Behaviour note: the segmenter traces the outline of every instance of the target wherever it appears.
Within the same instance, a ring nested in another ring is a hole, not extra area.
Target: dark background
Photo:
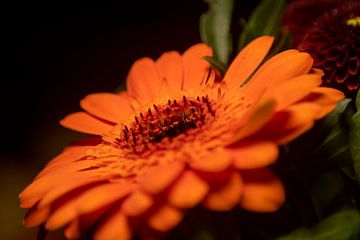
[[[80,110],[77,102],[87,94],[95,92],[112,92],[126,79],[126,75],[131,65],[136,59],[146,56],[157,58],[165,51],[174,50],[182,52],[194,43],[200,42],[199,29],[199,16],[207,10],[207,6],[202,0],[188,0],[130,1],[121,0],[114,2],[99,1],[95,3],[74,1],[15,2],[3,9],[6,13],[6,38],[10,42],[4,47],[11,53],[9,58],[2,58],[11,65],[2,71],[11,73],[2,75],[0,94],[1,121],[0,167],[1,200],[0,239],[26,239],[34,234],[34,230],[27,230],[20,225],[25,211],[18,208],[17,194],[27,185],[48,160],[57,155],[63,147],[81,135],[61,127],[58,123],[65,115]],[[258,2],[242,3],[237,1],[234,20],[241,16],[246,18]]]

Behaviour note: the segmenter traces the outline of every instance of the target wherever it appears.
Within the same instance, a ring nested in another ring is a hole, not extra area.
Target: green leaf
[[[331,203],[334,198],[343,190],[344,182],[342,177],[339,171],[335,170],[321,174],[313,184],[309,186],[310,190],[310,194],[314,208],[316,211],[318,217],[322,218],[325,210]],[[327,187],[331,185],[331,188]]]
[[[286,0],[263,0],[256,8],[252,13],[247,23],[240,36],[238,44],[238,50],[240,51],[248,43],[255,38],[264,35],[271,35],[276,37],[278,35],[281,21]]]
[[[214,240],[214,236],[208,231],[204,229],[202,230],[201,230],[190,239],[192,240]]]
[[[354,114],[350,121],[349,143],[349,146],[351,154],[353,159],[354,165],[354,169],[357,176],[357,179],[360,180],[360,111],[358,111],[358,112]],[[359,102],[359,93],[356,102],[357,105]]]
[[[349,155],[349,151],[347,131],[342,125],[341,122],[338,122],[331,132],[320,145],[315,152],[316,156],[320,159],[319,164],[320,162],[323,166],[325,165],[329,167],[331,165],[341,165],[350,164],[351,166],[351,161],[348,160]]]
[[[308,229],[302,228],[300,228],[285,236],[281,236],[280,238],[277,238],[277,240],[310,240],[311,238],[311,233]]]
[[[317,130],[317,135],[319,136],[329,134],[334,127],[335,127],[339,120],[341,116],[351,101],[348,97],[337,104],[337,106],[334,110],[318,123]]]
[[[358,211],[354,209],[347,209],[336,213],[331,216],[327,218],[311,229],[302,228],[298,229],[291,233],[285,236],[280,237],[276,240],[327,240],[331,239],[342,240],[354,240],[358,239],[359,235],[360,225],[360,215]]]
[[[232,44],[230,33],[230,29],[234,0],[205,0],[209,5],[209,11],[202,15],[200,19],[200,33],[202,41],[212,47],[214,52],[214,60],[221,63],[226,66],[228,62]]]
[[[329,239],[346,240],[352,239],[356,240],[359,235],[360,223],[360,215],[358,211],[353,209],[348,209],[337,213],[329,217],[316,226],[312,230],[313,240],[327,240]]]
[[[360,112],[360,88],[357,93],[357,96],[355,101],[356,103],[356,107],[358,112]]]

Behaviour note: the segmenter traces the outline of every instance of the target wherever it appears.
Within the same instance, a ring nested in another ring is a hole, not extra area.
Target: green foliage
[[[359,235],[360,225],[360,215],[358,211],[353,209],[347,209],[338,212],[327,218],[311,229],[303,228],[298,229],[291,233],[285,236],[278,238],[278,240],[327,240],[331,239],[342,240],[354,240],[358,239]]]
[[[344,182],[341,175],[340,171],[334,170],[322,174],[316,179],[314,183],[309,186],[310,190],[310,194],[313,206],[315,211],[318,218],[322,218],[325,214],[327,209],[338,195],[341,194],[344,186]]]
[[[214,54],[213,58],[211,63],[215,62],[221,65],[227,66],[229,60],[229,56],[232,50],[232,43],[230,33],[230,29],[233,7],[234,3],[233,0],[205,0],[209,5],[209,10],[201,16],[200,21],[200,33],[202,41],[204,42],[213,48]]]
[[[339,122],[340,117],[344,112],[347,107],[351,101],[351,99],[347,98],[338,103],[338,104],[335,110],[334,110],[323,119],[320,122],[317,129],[317,133],[318,137],[319,135],[321,136],[329,134],[331,131]]]
[[[354,168],[357,176],[358,181],[360,182],[360,89],[357,94],[356,100],[355,100],[357,111],[349,120],[350,129],[349,136],[349,146],[350,150],[353,160],[354,164]]]
[[[280,25],[282,17],[282,13],[285,5],[286,0],[263,0],[256,8],[252,13],[240,36],[238,44],[238,50],[241,50],[248,43],[255,38],[264,35],[271,35],[276,37],[279,33],[280,29]]]

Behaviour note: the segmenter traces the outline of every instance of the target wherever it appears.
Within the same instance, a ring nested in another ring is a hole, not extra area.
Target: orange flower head
[[[65,234],[68,239],[78,238],[90,228],[94,230],[94,239],[130,239],[133,233],[145,238],[151,234],[165,233],[176,226],[182,219],[186,210],[199,205],[214,211],[227,211],[237,207],[256,212],[270,212],[278,210],[285,198],[283,185],[273,172],[266,167],[275,162],[278,156],[278,145],[287,143],[311,128],[315,121],[330,112],[343,97],[342,93],[334,89],[320,87],[322,72],[312,68],[312,59],[308,54],[293,50],[283,52],[271,58],[253,74],[268,53],[273,41],[272,37],[264,36],[254,40],[238,54],[221,81],[215,78],[215,72],[203,58],[212,54],[211,49],[203,44],[194,45],[182,55],[176,52],[166,52],[156,62],[146,57],[135,62],[127,76],[127,90],[118,94],[98,93],[89,95],[79,102],[84,111],[69,115],[61,121],[62,125],[71,129],[94,135],[68,147],[58,156],[49,162],[30,185],[20,195],[21,207],[30,209],[23,223],[29,227],[43,224],[48,231],[65,226]],[[251,76],[250,82],[243,83]]]

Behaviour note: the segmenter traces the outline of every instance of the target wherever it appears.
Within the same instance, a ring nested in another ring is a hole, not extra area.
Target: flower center
[[[145,112],[143,112],[136,116],[133,122],[127,126],[123,127],[121,135],[119,139],[119,146],[122,148],[128,148],[137,153],[143,152],[149,148],[149,144],[155,144],[160,142],[165,138],[171,139],[183,133],[185,133],[190,129],[194,129],[199,127],[204,124],[207,115],[211,114],[213,117],[215,114],[215,103],[209,100],[208,96],[204,96],[191,99],[184,97],[180,100],[168,100],[168,104],[162,105],[153,105],[153,109],[149,109]]]

